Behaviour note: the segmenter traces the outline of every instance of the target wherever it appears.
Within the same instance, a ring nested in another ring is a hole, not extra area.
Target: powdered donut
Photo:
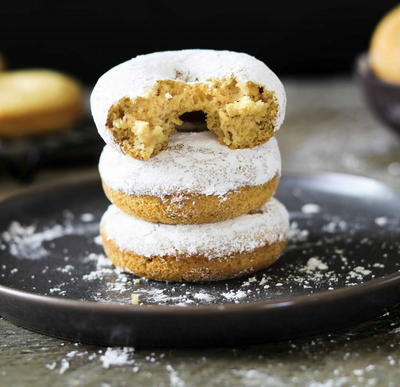
[[[100,134],[107,143],[120,149],[124,153],[139,160],[147,160],[157,154],[166,147],[169,137],[175,130],[176,126],[182,125],[181,115],[188,112],[203,111],[206,115],[207,127],[216,134],[219,142],[232,149],[249,148],[265,143],[279,128],[284,118],[286,103],[285,91],[277,76],[262,62],[247,54],[227,51],[201,50],[184,50],[160,52],[136,57],[111,69],[98,80],[91,97],[91,108],[95,122]]]
[[[209,281],[230,278],[257,271],[270,265],[282,254],[287,241],[289,227],[288,214],[284,206],[275,199],[272,199],[257,211],[218,223],[195,225],[167,225],[148,222],[129,216],[111,204],[101,220],[101,233],[105,252],[115,265],[131,271],[137,275],[156,280],[185,281]]]
[[[124,155],[109,146],[105,147],[100,158],[99,169],[105,192],[110,201],[127,213],[148,221],[172,224],[192,224],[218,222],[244,214],[263,205],[274,193],[278,185],[281,168],[281,160],[277,141],[273,137],[265,144],[249,149],[232,150],[220,144],[210,131],[196,133],[177,133],[172,136],[167,149],[145,163]]]

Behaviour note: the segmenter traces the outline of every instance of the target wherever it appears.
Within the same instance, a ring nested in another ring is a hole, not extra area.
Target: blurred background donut
[[[17,71],[3,71],[0,75],[0,137],[7,138],[18,138],[66,129],[72,126],[82,115],[84,108],[83,91],[80,84],[72,78],[58,72],[47,70],[19,70]]]

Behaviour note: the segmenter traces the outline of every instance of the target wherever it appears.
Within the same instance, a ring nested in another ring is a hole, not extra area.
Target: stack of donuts
[[[136,57],[109,70],[98,80],[91,97],[91,109],[97,127],[106,144],[99,161],[99,169],[105,194],[112,203],[102,217],[100,228],[105,252],[115,265],[142,277],[156,280],[179,281],[210,281],[230,278],[254,272],[269,266],[283,253],[288,237],[288,214],[284,206],[273,197],[278,185],[281,171],[281,160],[278,146],[274,136],[284,119],[286,100],[284,88],[275,74],[263,63],[247,54],[225,51],[201,50],[183,50],[161,52]],[[183,118],[191,112],[202,112],[205,118],[206,131],[180,131],[184,126]]]

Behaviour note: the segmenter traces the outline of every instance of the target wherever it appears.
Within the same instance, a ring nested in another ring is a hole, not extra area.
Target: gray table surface
[[[0,386],[38,386],[55,385],[76,386],[80,385],[99,386],[155,385],[160,386],[289,386],[400,386],[400,308],[377,319],[344,331],[301,340],[234,348],[219,348],[195,350],[128,350],[128,364],[106,368],[100,358],[107,349],[65,342],[26,331],[0,319]],[[365,107],[355,84],[349,79],[328,79],[315,81],[302,81],[286,80],[288,107],[286,122],[278,136],[284,164],[284,173],[311,173],[323,171],[343,172],[370,176],[400,189],[400,139],[373,119]],[[76,170],[48,170],[41,172],[33,185],[40,185],[49,181],[63,180],[78,173]],[[11,195],[24,188],[16,183],[0,176],[0,198]],[[93,168],[80,170],[79,175],[95,173]]]

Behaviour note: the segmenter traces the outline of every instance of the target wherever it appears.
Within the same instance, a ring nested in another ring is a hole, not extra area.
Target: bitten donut
[[[274,137],[266,143],[255,148],[232,150],[220,144],[210,131],[196,133],[177,133],[172,136],[167,149],[150,160],[145,162],[131,158],[108,146],[104,148],[99,163],[99,169],[106,195],[115,205],[128,214],[152,222],[172,224],[194,224],[216,222],[242,215],[263,205],[275,193],[279,180],[281,168],[281,160],[278,146]]]
[[[198,225],[169,225],[147,222],[130,216],[111,205],[103,216],[100,227],[105,252],[114,264],[139,276],[157,280],[180,281],[210,281],[230,278],[254,272],[271,265],[282,253],[287,242],[289,226],[288,214],[284,206],[274,198],[259,209],[251,213],[222,222]]]
[[[262,144],[269,140],[279,128],[284,118],[286,103],[285,91],[278,77],[262,62],[247,54],[227,51],[201,50],[183,50],[160,52],[136,57],[109,70],[98,81],[91,95],[91,109],[99,133],[108,144],[118,148],[124,153],[136,159],[147,160],[162,151],[167,145],[168,139],[175,129],[183,123],[180,117],[185,113],[199,111],[205,112],[207,128],[215,133],[220,143],[232,149],[250,148]]]
[[[71,78],[60,73],[48,70],[20,70],[0,72],[0,136],[7,138],[16,138],[69,128],[83,113],[83,93],[79,84]]]

